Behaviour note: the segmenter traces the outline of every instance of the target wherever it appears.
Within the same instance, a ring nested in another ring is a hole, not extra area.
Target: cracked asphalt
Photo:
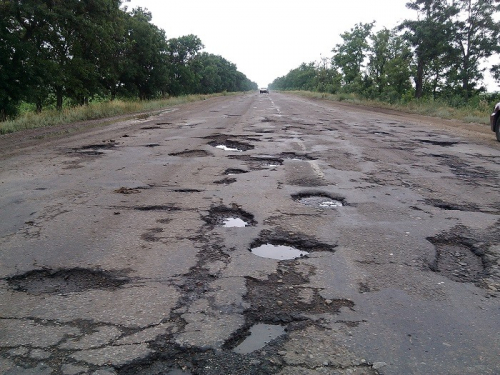
[[[23,132],[0,137],[0,372],[4,374],[307,374],[500,374],[500,146],[484,126],[459,124],[386,110],[379,110],[276,93],[260,94],[254,93],[208,99],[149,114]],[[270,259],[252,251],[263,244],[285,253],[300,249],[301,256]]]

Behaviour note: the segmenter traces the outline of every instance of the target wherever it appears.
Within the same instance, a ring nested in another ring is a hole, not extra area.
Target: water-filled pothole
[[[46,294],[80,292],[92,289],[115,289],[129,282],[129,278],[124,276],[122,272],[116,272],[78,268],[71,269],[51,270],[33,270],[21,275],[14,276],[7,279],[8,284],[15,290],[29,293],[30,294]]]
[[[248,171],[241,169],[233,168],[229,168],[225,170],[224,175],[232,175],[248,173]]]
[[[303,234],[287,232],[279,229],[273,232],[266,230],[261,231],[260,237],[253,241],[249,249],[252,253],[258,256],[272,259],[283,260],[288,260],[295,259],[307,256],[310,252],[334,252],[336,245],[332,245],[320,242],[314,238]]]
[[[252,253],[260,257],[279,260],[288,260],[295,259],[306,256],[310,253],[300,250],[291,246],[266,244],[264,244],[257,247],[251,249]]]
[[[256,222],[253,215],[241,209],[236,205],[234,203],[231,207],[221,206],[213,207],[209,210],[209,214],[203,218],[207,224],[212,226],[235,227],[241,227],[254,226]]]
[[[234,217],[231,217],[224,219],[223,224],[224,227],[245,227],[249,225],[249,223],[245,221],[240,218]]]
[[[294,200],[304,205],[313,207],[324,208],[334,208],[346,206],[344,198],[338,197],[334,197],[326,193],[301,193],[291,196]]]
[[[240,152],[246,151],[249,150],[254,149],[254,146],[247,143],[225,139],[217,139],[208,143],[211,146],[225,151]]]
[[[230,155],[229,158],[240,160],[246,162],[252,170],[261,170],[269,168],[277,167],[283,165],[284,160],[283,159],[270,156],[261,156],[239,155]]]
[[[283,326],[279,325],[264,324],[260,323],[255,325],[251,327],[249,331],[250,335],[234,349],[233,351],[240,354],[248,354],[265,347],[269,343],[273,340],[285,334],[285,329]]]

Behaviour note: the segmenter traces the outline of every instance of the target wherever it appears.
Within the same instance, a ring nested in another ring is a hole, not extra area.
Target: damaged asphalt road
[[[482,374],[500,374],[500,230],[500,145],[491,138],[464,126],[411,115],[377,112],[341,103],[315,101],[278,93],[221,97],[184,105],[160,113],[123,120],[82,132],[47,136],[47,130],[0,137],[0,373],[15,374]]]

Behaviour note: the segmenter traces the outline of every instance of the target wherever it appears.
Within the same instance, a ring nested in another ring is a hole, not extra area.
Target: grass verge
[[[438,101],[414,100],[404,104],[400,103],[396,104],[391,104],[386,102],[362,99],[353,94],[333,94],[304,91],[287,91],[285,92],[310,98],[322,99],[334,101],[343,101],[351,103],[370,107],[392,109],[403,112],[416,114],[447,119],[454,119],[466,123],[489,124],[489,117],[492,107],[486,102],[480,103],[478,107],[465,106],[461,108],[455,108]]]
[[[220,93],[222,94],[200,95],[190,95],[160,100],[142,101],[130,101],[116,100],[98,103],[90,103],[89,105],[70,108],[66,108],[61,111],[53,110],[49,110],[38,113],[28,112],[12,120],[0,122],[0,135],[30,129],[40,128],[72,123],[80,121],[92,120],[128,114],[159,110],[181,104],[191,102],[204,100],[211,97],[231,95],[236,93]]]

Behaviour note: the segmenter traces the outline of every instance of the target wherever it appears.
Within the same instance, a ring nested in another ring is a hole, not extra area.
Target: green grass
[[[384,108],[397,110],[403,112],[447,119],[453,119],[468,123],[489,124],[489,116],[494,106],[484,100],[474,106],[470,105],[459,108],[451,107],[440,101],[420,100],[413,100],[407,103],[390,104],[386,102],[362,99],[354,94],[333,94],[304,91],[287,91],[285,92],[310,98],[315,98],[336,101],[347,102],[360,105],[378,108]]]
[[[193,95],[177,97],[173,97],[168,99],[145,101],[128,101],[118,100],[96,103],[90,103],[89,105],[70,108],[65,108],[61,111],[53,110],[46,110],[41,113],[37,113],[30,111],[26,111],[17,118],[0,123],[0,134],[5,134],[30,129],[40,128],[72,123],[82,121],[101,119],[115,116],[160,110],[166,108],[185,103],[204,100],[213,96],[231,95],[225,92],[220,94],[204,95]]]

